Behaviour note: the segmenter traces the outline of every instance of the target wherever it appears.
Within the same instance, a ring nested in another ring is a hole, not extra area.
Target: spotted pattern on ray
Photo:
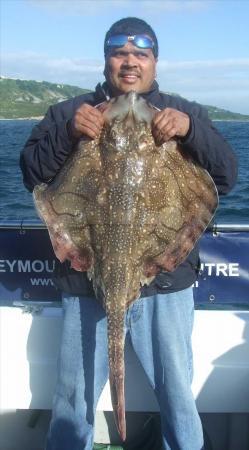
[[[217,206],[217,192],[211,177],[182,150],[175,140],[171,140],[159,147],[155,145],[151,132],[151,121],[155,111],[143,98],[132,92],[110,101],[104,108],[105,125],[99,138],[90,142],[81,141],[51,184],[35,187],[34,196],[37,209],[47,226],[55,253],[61,262],[68,259],[75,270],[86,271],[92,280],[96,295],[106,311],[108,322],[110,381],[113,407],[116,423],[121,437],[125,440],[124,363],[123,359],[124,341],[123,335],[125,310],[139,295],[141,285],[150,282],[160,270],[173,271],[186,257],[209,223]]]

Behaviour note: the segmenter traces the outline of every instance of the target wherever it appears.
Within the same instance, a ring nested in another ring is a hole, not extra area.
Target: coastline
[[[32,117],[27,117],[9,118],[4,118],[0,117],[0,121],[5,121],[30,120],[35,120],[39,121],[43,119],[45,117],[43,116],[30,116]],[[238,122],[249,123],[249,119],[213,119],[211,118],[209,119],[213,121],[211,122]]]
[[[41,120],[45,117],[43,116],[32,116],[30,117],[26,117],[10,118],[1,118],[0,116],[0,121],[4,121],[19,120]]]
[[[246,123],[248,122],[249,124],[249,119],[212,119],[211,117],[212,122],[241,122]]]

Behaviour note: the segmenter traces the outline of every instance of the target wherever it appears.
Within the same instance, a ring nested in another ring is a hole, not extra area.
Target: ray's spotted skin
[[[88,272],[88,276],[92,279],[96,295],[106,311],[108,324],[110,383],[113,408],[117,427],[123,440],[126,436],[124,386],[124,317],[126,309],[139,295],[141,285],[149,283],[160,270],[173,271],[186,257],[209,223],[217,206],[217,193],[216,188],[209,174],[192,160],[180,147],[174,139],[156,147],[151,130],[151,121],[156,111],[141,97],[134,91],[111,100],[100,108],[106,122],[99,138],[87,143],[82,141],[51,184],[37,186],[34,191],[34,198],[38,211],[48,228],[55,253],[61,262],[68,258],[75,270]]]

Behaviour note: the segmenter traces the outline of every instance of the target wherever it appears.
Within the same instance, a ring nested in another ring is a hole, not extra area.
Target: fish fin
[[[99,206],[97,200],[99,182],[98,173],[99,167],[101,166],[100,155],[96,141],[92,141],[87,143],[81,142],[78,146],[76,151],[71,154],[53,181],[47,185],[43,184],[36,186],[34,190],[34,199],[37,210],[40,216],[46,224],[48,229],[51,241],[56,257],[62,262],[69,260],[73,269],[83,272],[91,269],[94,261],[94,250],[91,243],[91,232],[92,224],[101,223],[102,215],[102,205]],[[92,177],[94,172],[96,176]]]
[[[153,234],[155,238],[154,255],[152,253],[146,262],[145,259],[144,273],[147,277],[155,275],[162,269],[170,272],[176,269],[179,264],[183,262],[205,230],[210,222],[214,214],[218,204],[218,198],[216,186],[207,171],[200,166],[178,146],[172,140],[160,146],[159,150],[161,157],[160,168],[158,172],[158,176],[161,182],[153,181],[156,187],[153,200],[157,199],[157,203],[160,207],[158,210],[158,219]]]

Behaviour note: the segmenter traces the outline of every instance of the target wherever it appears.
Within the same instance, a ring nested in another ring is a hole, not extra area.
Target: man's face
[[[110,49],[106,59],[104,74],[109,85],[114,95],[119,95],[133,90],[139,93],[145,92],[149,90],[155,78],[156,66],[156,60],[151,49],[142,49],[138,48],[129,41],[124,47]]]

